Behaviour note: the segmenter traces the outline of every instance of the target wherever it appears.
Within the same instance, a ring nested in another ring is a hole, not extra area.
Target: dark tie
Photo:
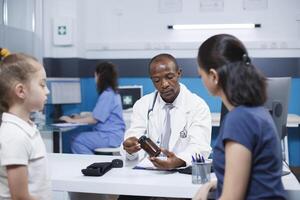
[[[174,106],[171,104],[166,104],[164,107],[164,108],[166,111],[166,118],[165,131],[163,135],[161,147],[166,149],[169,150],[169,142],[171,134],[171,130],[170,115],[170,111]]]

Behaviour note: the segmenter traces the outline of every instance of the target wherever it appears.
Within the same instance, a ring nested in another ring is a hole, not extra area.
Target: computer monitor
[[[142,97],[143,93],[143,87],[140,85],[130,85],[126,86],[119,86],[119,92],[121,97],[122,103],[123,110],[124,109],[132,108],[135,102]]]
[[[268,78],[267,81],[267,100],[265,104],[265,106],[270,112],[275,123],[279,136],[280,139],[282,139],[286,136],[287,132],[287,125],[288,105],[290,92],[291,82],[291,78],[289,77],[275,77],[273,78]]]
[[[81,90],[80,79],[78,78],[47,78],[47,86],[50,92],[48,96],[47,104],[53,104],[54,106],[53,114],[52,115],[53,121],[56,121],[63,114],[62,111],[61,105],[64,104],[76,104],[81,103]]]
[[[47,103],[50,104],[68,104],[81,103],[81,92],[80,79],[78,78],[47,78],[47,85],[50,91],[49,97]]]

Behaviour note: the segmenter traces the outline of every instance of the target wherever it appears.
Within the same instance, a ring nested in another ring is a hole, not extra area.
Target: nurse
[[[76,135],[71,141],[71,149],[72,153],[81,154],[94,154],[93,150],[96,148],[111,147],[118,147],[122,143],[124,135],[125,125],[123,118],[122,109],[121,98],[117,91],[117,84],[118,77],[115,65],[108,62],[104,62],[97,65],[95,73],[95,79],[99,96],[96,104],[93,110],[91,115],[83,117],[76,116],[76,117],[63,116],[59,119],[69,122],[82,123],[87,123],[94,126],[92,131],[88,132],[82,132]]]
[[[171,169],[190,165],[192,161],[192,156],[196,153],[200,153],[205,157],[209,156],[211,149],[210,145],[211,139],[211,116],[209,108],[203,99],[190,91],[184,85],[179,82],[182,72],[177,63],[176,59],[171,54],[160,54],[151,59],[149,66],[149,75],[157,91],[144,96],[134,104],[130,128],[126,131],[123,146],[127,159],[137,159],[145,157],[145,152],[141,148],[138,142],[140,136],[145,135],[157,144],[162,150],[167,159],[161,159],[154,157],[149,158],[155,167],[162,169]]]

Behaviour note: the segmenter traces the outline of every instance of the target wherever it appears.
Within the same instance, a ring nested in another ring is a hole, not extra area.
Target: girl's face
[[[215,96],[219,96],[219,90],[220,90],[218,86],[218,76],[215,70],[210,70],[209,73],[208,73],[202,69],[203,68],[198,67],[198,74],[200,75],[205,86],[210,93],[211,95]]]
[[[25,104],[27,108],[31,112],[36,111],[40,111],[43,109],[44,105],[47,100],[47,96],[49,93],[49,91],[46,84],[46,73],[42,65],[37,62],[34,62],[35,67],[39,70],[32,74],[31,78],[26,85],[26,97],[24,100]]]

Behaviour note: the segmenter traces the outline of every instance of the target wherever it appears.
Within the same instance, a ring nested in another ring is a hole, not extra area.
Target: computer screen
[[[119,91],[121,98],[123,110],[124,109],[132,108],[135,102],[142,97],[143,93],[143,87],[140,85],[130,85],[128,86],[119,86]]]
[[[47,104],[66,104],[81,103],[81,92],[80,79],[78,78],[47,78],[47,86],[50,90],[50,94],[48,95],[48,99]]]

